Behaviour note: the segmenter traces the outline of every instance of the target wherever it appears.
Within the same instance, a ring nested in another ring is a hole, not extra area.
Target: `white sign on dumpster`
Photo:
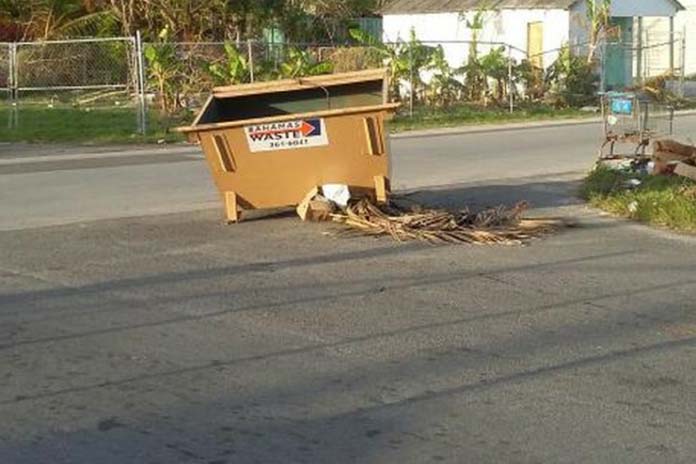
[[[328,145],[328,139],[324,118],[314,118],[254,125],[246,126],[245,132],[249,146],[251,152],[260,152],[280,150],[302,148]]]

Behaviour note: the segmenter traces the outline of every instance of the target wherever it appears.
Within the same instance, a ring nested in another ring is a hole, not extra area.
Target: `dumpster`
[[[389,145],[383,122],[394,113],[398,105],[387,101],[387,72],[383,69],[214,88],[211,96],[191,126],[178,128],[192,141],[200,143],[214,180],[223,200],[228,222],[239,222],[244,210],[285,207],[299,204],[311,190],[326,184],[345,184],[354,194],[370,196],[378,201],[386,201],[389,191]]]

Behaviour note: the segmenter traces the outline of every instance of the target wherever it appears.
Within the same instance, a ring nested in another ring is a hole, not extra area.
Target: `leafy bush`
[[[524,99],[531,101],[537,101],[543,98],[547,90],[544,75],[544,70],[536,66],[529,60],[523,60],[513,68],[513,76],[515,84],[520,84],[524,89]],[[520,99],[521,97],[515,88],[514,90]]]
[[[592,63],[588,63],[587,59],[572,53],[569,47],[565,46],[561,51],[558,58],[546,72],[546,84],[556,98],[556,103],[560,106],[583,106],[594,101],[599,79]]]

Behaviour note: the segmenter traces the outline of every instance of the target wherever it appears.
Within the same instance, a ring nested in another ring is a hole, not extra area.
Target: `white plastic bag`
[[[348,186],[343,184],[326,184],[322,186],[323,196],[330,201],[343,208],[347,206],[351,196]]]

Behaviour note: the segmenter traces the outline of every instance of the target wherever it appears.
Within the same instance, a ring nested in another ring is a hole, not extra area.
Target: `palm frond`
[[[346,207],[344,212],[332,215],[333,220],[348,227],[347,233],[359,233],[369,235],[387,235],[398,241],[418,240],[433,243],[479,244],[521,244],[535,237],[550,233],[568,224],[564,220],[556,218],[547,218],[529,219],[522,216],[528,205],[522,202],[511,208],[499,207],[473,213],[466,209],[455,212],[439,209],[424,208],[419,206],[405,208],[393,203],[378,206],[367,199],[362,199]]]

